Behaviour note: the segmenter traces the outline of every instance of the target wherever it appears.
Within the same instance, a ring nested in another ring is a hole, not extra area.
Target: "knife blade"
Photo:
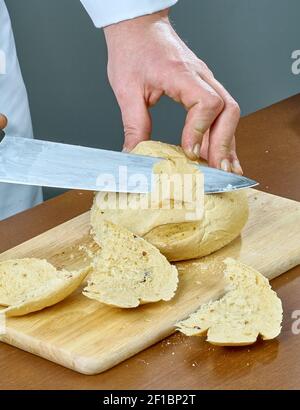
[[[153,166],[163,159],[146,156],[137,155],[87,147],[5,135],[0,145],[0,182],[62,188],[114,192],[123,192],[146,193],[151,191],[151,180]],[[248,178],[225,172],[217,169],[204,166],[199,166],[204,176],[204,193],[218,193],[231,191],[256,186],[257,182]]]

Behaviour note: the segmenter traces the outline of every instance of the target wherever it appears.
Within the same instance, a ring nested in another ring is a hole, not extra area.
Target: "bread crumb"
[[[93,245],[91,245],[93,244],[89,245],[90,249],[86,246],[84,245],[80,245],[78,246],[78,250],[83,252],[87,255],[86,256],[84,260],[86,261],[88,257],[92,259],[94,258],[95,254],[91,249]]]
[[[146,365],[149,365],[149,362],[147,362],[143,359],[137,359],[137,361],[142,363]]]

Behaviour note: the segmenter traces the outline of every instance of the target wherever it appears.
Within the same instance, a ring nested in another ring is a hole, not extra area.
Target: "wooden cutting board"
[[[214,261],[219,257],[234,257],[252,266],[271,279],[292,268],[300,263],[300,203],[254,190],[249,190],[250,218],[241,236],[225,248],[202,260],[194,260],[177,264],[180,274],[180,284],[175,298],[169,303],[164,302],[145,305],[135,309],[121,309],[109,307],[84,297],[79,290],[64,301],[54,306],[24,317],[7,319],[7,333],[0,337],[2,341],[47,359],[84,374],[96,374],[108,369],[131,356],[157,342],[174,332],[174,323],[186,317],[203,303],[220,296],[223,292],[222,274],[214,270]],[[89,213],[85,213],[18,246],[0,255],[0,261],[11,258],[30,257],[45,258],[56,266],[71,269],[81,268],[90,261],[86,249],[95,247],[89,235]]]

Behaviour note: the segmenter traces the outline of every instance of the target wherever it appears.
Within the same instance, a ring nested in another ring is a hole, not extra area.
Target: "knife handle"
[[[2,130],[0,130],[0,141],[1,143],[5,135],[5,132]]]

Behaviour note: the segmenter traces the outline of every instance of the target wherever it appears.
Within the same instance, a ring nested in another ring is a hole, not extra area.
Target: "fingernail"
[[[196,143],[193,148],[193,152],[196,157],[199,158],[200,158],[200,153],[201,147],[199,143]]]
[[[131,152],[130,151],[127,147],[123,147],[122,152],[127,153]]]
[[[232,163],[232,168],[234,173],[241,175],[243,175],[243,171],[241,167],[240,162],[238,160],[234,160]]]
[[[221,169],[226,172],[230,172],[231,171],[231,167],[230,163],[228,159],[223,159],[220,164]]]

